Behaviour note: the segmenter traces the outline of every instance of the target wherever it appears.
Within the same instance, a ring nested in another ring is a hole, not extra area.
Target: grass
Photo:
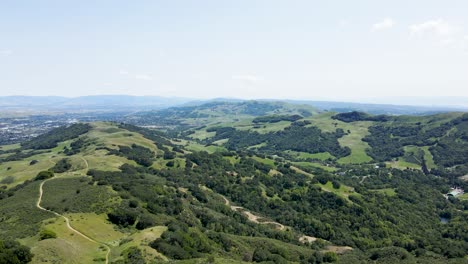
[[[433,159],[433,157],[430,151],[428,146],[425,146],[420,148],[424,151],[424,158],[426,162],[426,165],[428,169],[432,169],[437,167]]]
[[[223,139],[215,141],[211,144],[218,145],[222,145],[228,142],[230,140],[228,139]]]
[[[6,184],[7,188],[10,188],[22,183],[26,180],[32,179],[41,171],[46,170],[50,168],[56,163],[50,160],[54,160],[53,158],[49,159],[41,158],[36,160],[40,161],[33,165],[29,165],[32,160],[38,157],[29,158],[24,160],[0,163],[0,180],[5,178],[9,176],[13,176],[14,180],[11,184]]]
[[[328,152],[316,153],[310,154],[312,153],[302,152],[298,152],[289,150],[285,152],[287,153],[294,156],[299,159],[305,160],[310,159],[314,159],[325,160],[329,158],[335,158]]]
[[[7,188],[10,188],[22,183],[27,180],[33,179],[40,171],[46,170],[54,166],[57,161],[65,157],[61,152],[65,146],[69,146],[72,141],[65,141],[67,142],[62,142],[56,147],[47,152],[31,156],[22,160],[16,161],[12,161],[0,163],[0,180],[11,175],[15,180],[10,184],[6,185]],[[36,160],[38,161],[35,165],[30,165],[31,160]]]
[[[125,146],[131,146],[132,144],[136,144],[150,149],[156,152],[157,148],[154,143],[150,140],[145,138],[140,134],[123,130],[116,132],[112,133],[108,133],[109,130],[115,131],[116,125],[111,123],[105,122],[98,122],[92,123],[93,129],[86,134],[91,140],[96,140],[97,144],[103,144],[111,148],[116,148],[120,145]]]
[[[212,153],[226,150],[224,147],[211,145],[209,146],[205,146],[201,144],[194,142],[188,142],[188,145],[185,146],[186,149],[190,151],[205,151],[209,153]]]
[[[47,219],[53,216],[51,213],[45,212],[36,208],[36,204],[39,193],[39,186],[40,182],[36,181],[29,184],[23,188],[15,192],[13,196],[0,200],[0,214],[2,221],[0,221],[0,237],[5,238],[11,238],[15,239],[28,237],[37,234],[43,220]]]
[[[400,169],[404,169],[408,168],[415,169],[421,169],[421,166],[417,164],[412,163],[404,161],[402,158],[398,158],[400,159],[398,161],[394,161],[386,162],[386,164],[388,167]]]
[[[274,163],[276,161],[267,158],[263,158],[255,156],[253,157],[251,157],[255,160],[261,163],[272,166],[272,167],[276,167]]]
[[[120,239],[124,238],[126,234],[116,230],[114,226],[107,220],[107,214],[83,213],[72,213],[64,215],[70,219],[71,226],[78,230],[89,237],[93,238],[97,241],[102,242],[114,246],[118,246]]]
[[[126,163],[131,165],[136,166],[136,162],[134,161],[129,160],[124,157],[117,156],[113,155],[107,155],[107,151],[105,150],[97,150],[92,154],[94,155],[88,155],[83,157],[87,160],[89,167],[89,169],[96,169],[110,171],[118,171],[120,166]]]
[[[18,143],[16,144],[6,145],[0,146],[0,150],[5,150],[3,151],[11,150],[15,149],[20,148],[21,145]]]
[[[468,200],[468,192],[466,193],[465,193],[462,195],[457,197],[461,200]]]
[[[171,168],[175,168],[185,168],[186,161],[185,158],[177,158],[169,160],[165,160],[161,158],[153,162],[153,165],[150,167],[157,169],[169,169],[172,167],[168,167],[166,164],[170,161],[173,161],[175,166]]]
[[[167,227],[163,226],[154,226],[156,227],[151,227],[137,232],[127,237],[121,241],[120,245],[114,248],[111,252],[111,258],[113,261],[119,259],[122,252],[131,247],[136,246],[140,248],[148,261],[154,260],[155,258],[159,258],[167,260],[164,256],[148,245],[151,242],[155,240],[161,236],[163,232],[167,231]]]
[[[233,156],[227,156],[223,157],[223,158],[227,159],[230,163],[234,165],[235,164],[237,164],[240,160],[240,159]]]
[[[307,168],[318,168],[322,169],[326,171],[332,172],[338,170],[334,167],[326,166],[322,164],[314,162],[292,162],[292,164],[293,164]]]
[[[287,121],[279,121],[281,122],[273,123],[259,124],[260,127],[255,129],[253,125],[250,130],[253,131],[255,131],[261,134],[265,134],[270,132],[274,132],[283,130],[287,127],[290,126],[291,122]]]
[[[341,197],[349,201],[348,197],[351,195],[359,195],[358,193],[354,192],[354,188],[347,186],[343,184],[340,184],[340,188],[336,189],[333,187],[332,182],[329,181],[325,184],[319,184],[321,183],[314,184],[321,187],[324,191],[333,193],[340,197]]]
[[[57,238],[38,241],[36,236],[32,238],[24,240],[23,243],[32,247],[32,252],[34,256],[32,263],[104,263],[106,252],[106,250],[98,245],[80,236],[68,229],[63,218],[54,218],[45,221],[43,228],[53,231],[57,234]]]
[[[360,163],[364,163],[368,162],[373,159],[366,154],[366,149],[370,148],[367,142],[361,140],[369,133],[368,128],[371,123],[369,122],[353,122],[353,125],[351,126],[347,123],[345,131],[349,130],[350,133],[337,140],[342,147],[348,146],[351,150],[351,155],[344,157],[339,159],[338,162],[342,164],[347,164],[354,163],[352,164]]]
[[[372,191],[384,194],[388,196],[394,196],[396,195],[395,188],[385,188],[383,189],[378,189],[372,190]]]
[[[202,129],[200,130],[196,130],[195,133],[191,134],[189,137],[193,139],[203,140],[209,138],[210,138],[216,135],[216,132],[207,132],[206,129]]]
[[[314,177],[314,175],[305,171],[304,171],[299,168],[292,166],[291,165],[291,169],[298,173],[300,173],[304,175],[308,176],[312,178]]]
[[[93,185],[88,184],[90,180],[86,177],[72,177],[70,178],[62,178],[52,179],[43,185],[43,189],[42,206],[50,209],[59,213],[74,212],[93,212],[102,213],[117,205],[121,201],[109,186]]]
[[[367,143],[361,140],[369,133],[368,128],[373,122],[363,121],[348,123],[337,120],[330,118],[336,113],[328,112],[317,115],[311,117],[306,119],[312,123],[307,126],[315,126],[319,128],[324,132],[335,132],[339,128],[343,129],[346,133],[349,129],[350,133],[337,140],[342,147],[348,146],[347,147],[351,148],[351,155],[339,159],[338,162],[343,164],[356,163],[363,163],[371,161],[371,157],[366,154],[365,149],[370,147]]]

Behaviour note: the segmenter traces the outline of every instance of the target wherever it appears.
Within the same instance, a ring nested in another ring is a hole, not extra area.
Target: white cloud
[[[254,75],[233,75],[232,78],[234,80],[242,81],[248,83],[255,83],[261,80],[262,79],[258,76]]]
[[[0,50],[0,56],[8,56],[12,54],[14,52],[11,50]]]
[[[411,34],[416,35],[424,35],[429,34],[434,35],[438,37],[446,37],[454,34],[459,30],[456,26],[452,25],[444,20],[445,19],[437,19],[433,20],[429,20],[419,24],[414,24],[409,27]]]
[[[144,74],[136,74],[134,77],[135,79],[140,80],[144,80],[148,81],[153,79],[152,76]]]
[[[124,75],[128,75],[129,73],[129,72],[125,70],[121,70],[120,69],[119,74]]]
[[[389,29],[393,27],[396,23],[393,19],[389,18],[385,18],[385,19],[379,22],[374,24],[372,27],[372,31],[377,31]]]

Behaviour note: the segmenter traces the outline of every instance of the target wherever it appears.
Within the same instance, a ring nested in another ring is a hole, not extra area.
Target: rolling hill
[[[19,144],[0,147],[0,241],[0,256],[13,256],[19,246],[13,240],[25,246],[23,263],[31,258],[32,263],[162,263],[170,261],[178,263],[321,263],[325,262],[358,263],[465,263],[468,250],[467,236],[468,204],[464,197],[443,197],[455,185],[467,189],[467,184],[460,176],[467,174],[467,113],[452,113],[423,116],[375,116],[357,112],[343,113],[321,112],[309,106],[259,102],[214,102],[208,104],[137,113],[126,118],[129,123],[162,128],[158,130],[122,123],[104,122],[78,123],[56,129]]]

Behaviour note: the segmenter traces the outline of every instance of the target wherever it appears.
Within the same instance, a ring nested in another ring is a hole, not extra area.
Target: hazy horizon
[[[164,99],[177,100],[189,102],[196,101],[225,100],[260,100],[279,101],[314,102],[312,101],[323,102],[350,103],[364,104],[389,105],[414,106],[439,107],[462,108],[468,108],[468,97],[452,97],[448,96],[442,97],[376,97],[347,99],[331,98],[304,98],[300,99],[294,98],[252,98],[230,97],[213,97],[209,98],[193,97],[168,96],[154,95],[139,95],[117,94],[99,94],[95,95],[68,96],[50,95],[33,96],[25,95],[14,95],[0,96],[0,98],[17,97],[55,97],[71,99],[86,97],[138,97],[142,98],[149,97],[158,97]],[[2,104],[0,101],[0,107]]]
[[[2,37],[0,44],[0,96],[24,94],[29,96],[50,95],[73,97],[88,95],[118,94],[197,98],[201,99],[218,98],[316,100],[388,103],[395,104],[460,105],[468,94],[468,18],[465,13],[468,8],[468,2],[457,0],[450,3],[418,0],[409,2],[400,0],[383,3],[368,0],[315,2],[311,1],[274,1],[246,0],[233,2],[221,1],[142,1],[134,2],[105,0],[70,3],[53,1],[8,1],[0,4],[0,30]]]

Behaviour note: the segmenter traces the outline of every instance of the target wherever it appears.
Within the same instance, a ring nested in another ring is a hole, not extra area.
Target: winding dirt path
[[[225,202],[225,205],[230,207],[232,211],[240,211],[248,217],[248,220],[258,224],[272,224],[277,226],[277,229],[284,231],[287,228],[282,224],[277,222],[269,221],[258,221],[258,219],[262,217],[255,215],[249,211],[245,210],[245,208],[239,206],[235,206],[231,205],[229,200],[225,197],[221,195]],[[316,241],[317,239],[316,237],[308,236],[304,235],[298,238],[301,243],[311,243]]]
[[[260,224],[272,224],[277,226],[277,229],[281,230],[285,230],[287,228],[282,224],[277,222],[269,221],[259,221],[258,219],[264,218],[256,215],[246,210],[243,207],[230,205],[230,203],[228,199],[226,197],[222,196],[225,202],[225,205],[229,206],[233,211],[239,211],[248,217],[248,220],[255,223]]]
[[[86,166],[85,170],[88,170],[89,169],[89,165],[86,159],[82,156],[79,157],[84,161],[84,162]]]
[[[55,215],[64,219],[65,219],[66,225],[68,229],[89,241],[105,247],[107,251],[106,256],[105,263],[108,264],[109,262],[109,257],[111,250],[109,246],[104,243],[99,242],[91,238],[77,230],[70,225],[70,221],[69,218],[54,211],[44,208],[40,205],[42,200],[43,192],[43,185],[48,181],[54,179],[52,178],[45,180],[40,184],[39,191],[39,196],[36,205],[37,208],[44,211],[49,212]]]

